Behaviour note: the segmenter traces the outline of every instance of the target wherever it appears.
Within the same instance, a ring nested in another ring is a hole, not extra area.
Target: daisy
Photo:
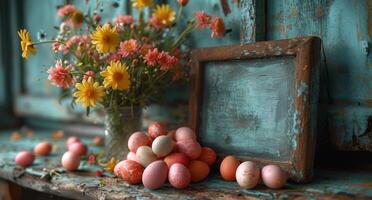
[[[86,107],[95,106],[96,106],[97,102],[101,101],[102,99],[105,95],[105,90],[103,86],[100,86],[98,82],[94,82],[92,78],[91,77],[87,79],[89,80],[83,80],[82,83],[77,83],[75,87],[76,87],[77,91],[72,95],[76,98],[76,102],[81,104]]]
[[[128,90],[130,86],[129,74],[128,73],[126,64],[123,64],[118,61],[114,62],[112,61],[108,67],[107,68],[107,69],[101,72],[100,75],[104,77],[104,79],[103,84],[105,88],[110,88],[110,87],[114,90]]]
[[[148,7],[153,5],[153,0],[132,0],[132,5],[133,7],[139,9],[137,10],[142,10],[143,8]]]
[[[28,59],[30,53],[32,53],[34,56],[37,52],[37,50],[33,45],[33,43],[30,36],[29,32],[27,30],[23,29],[18,32],[18,34],[21,40],[22,56],[23,58]]]
[[[117,32],[115,27],[110,28],[112,27],[108,24],[106,24],[102,27],[98,26],[95,32],[91,34],[92,44],[94,44],[95,45],[98,52],[101,53],[115,52],[119,42],[119,35]]]
[[[175,18],[175,13],[169,5],[164,5],[165,4],[161,5],[157,5],[156,9],[154,11],[153,16],[155,16],[163,25],[168,26],[172,24],[174,22]]]

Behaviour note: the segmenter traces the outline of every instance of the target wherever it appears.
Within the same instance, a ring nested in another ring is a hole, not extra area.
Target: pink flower
[[[65,17],[76,11],[76,8],[72,5],[69,4],[62,7],[63,8],[58,9],[58,15],[61,17]]]
[[[93,20],[95,23],[99,23],[101,19],[101,16],[99,15],[95,15],[93,16]]]
[[[115,26],[119,26],[130,25],[134,23],[134,18],[132,16],[128,15],[120,15],[116,17],[114,21],[114,23],[117,25]]]
[[[201,29],[209,26],[211,21],[211,16],[207,15],[204,11],[199,11],[195,13],[196,24],[196,28]]]
[[[151,66],[155,66],[157,62],[159,53],[157,48],[154,48],[154,49],[147,51],[149,52],[145,55],[144,59],[146,64]]]
[[[159,29],[163,29],[165,27],[163,23],[161,23],[161,22],[154,14],[150,19],[149,24],[153,27]]]
[[[214,17],[210,25],[211,31],[212,29],[212,33],[211,37],[214,38],[223,37],[225,33],[225,28],[223,20],[219,17]]]
[[[129,39],[129,40],[124,41],[120,43],[120,44],[119,55],[120,53],[123,57],[127,57],[132,55],[137,52],[137,51],[139,47],[137,40],[133,39]]]
[[[158,63],[160,66],[160,70],[165,71],[167,71],[171,69],[178,64],[178,59],[174,56],[169,55],[169,53],[167,52],[162,51],[158,56]]]
[[[52,83],[52,84],[58,87],[68,88],[74,84],[74,81],[70,74],[72,66],[70,65],[63,67],[62,61],[60,60],[59,59],[56,63],[56,65],[49,68],[47,72],[49,73],[48,79],[53,82]]]
[[[60,46],[58,42],[55,42],[52,44],[52,48],[53,52],[56,52],[54,53],[58,52]]]
[[[85,80],[89,80],[87,79],[91,77],[93,78],[95,75],[94,71],[88,70],[90,71],[87,71],[84,75],[83,79]]]
[[[181,69],[176,69],[172,77],[172,81],[176,81],[182,79],[184,75]]]
[[[88,163],[91,165],[95,164],[96,162],[95,156],[93,155],[89,155],[88,159]]]
[[[65,54],[66,53],[75,45],[79,45],[77,46],[81,48],[88,49],[89,47],[90,41],[90,37],[87,35],[75,35],[70,38],[69,39],[65,44],[65,45],[63,50]]]
[[[148,52],[149,50],[153,49],[152,45],[148,44],[144,44],[144,46],[143,44],[140,50],[141,53],[144,57]]]
[[[108,62],[115,61],[119,61],[122,57],[122,55],[118,53],[115,53],[111,54],[108,58]]]

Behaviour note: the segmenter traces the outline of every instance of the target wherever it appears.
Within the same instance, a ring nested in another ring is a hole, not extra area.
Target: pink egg
[[[182,140],[177,142],[177,147],[178,151],[184,153],[192,160],[196,159],[200,156],[201,152],[201,148],[200,144],[196,141],[192,139],[188,139],[186,140]]]
[[[168,168],[165,162],[161,160],[159,160],[153,162],[145,168],[145,169],[142,176],[142,181],[144,186],[149,189],[155,189],[159,188],[166,182],[168,173]]]
[[[174,140],[175,140],[175,136],[176,130],[172,130],[168,132],[167,135],[169,136]]]
[[[26,167],[32,165],[35,159],[35,157],[31,152],[27,151],[22,151],[18,153],[15,158],[15,163],[18,165],[22,165],[20,166]]]
[[[70,171],[74,171],[79,168],[80,162],[80,156],[74,153],[68,151],[64,153],[61,159],[62,166],[67,170]]]
[[[121,168],[124,163],[125,160],[123,160],[119,162],[115,165],[114,170],[114,174],[119,177],[121,176],[120,172]]]
[[[165,135],[167,134],[165,125],[163,123],[159,122],[154,122],[150,124],[148,128],[148,132],[152,139],[154,139],[159,136],[161,135]]]
[[[191,128],[187,127],[180,127],[182,128],[178,128],[175,134],[175,140],[178,141],[190,139],[196,140],[196,135],[195,133]]]
[[[66,142],[66,146],[69,147],[69,145],[70,145],[76,142],[80,142],[80,138],[75,136],[72,136],[68,138]]]
[[[236,179],[239,185],[244,188],[250,189],[256,187],[257,183],[258,184],[260,177],[260,169],[255,163],[250,161],[246,161],[246,162],[241,163],[238,167],[236,171]]]
[[[98,136],[97,136],[93,138],[93,143],[98,146],[102,145],[104,143],[104,139],[102,137]]]
[[[129,152],[127,155],[126,159],[129,160],[130,160],[140,163],[138,157],[137,159],[136,153],[132,152]]]
[[[145,133],[141,132],[134,132],[129,138],[128,143],[128,147],[130,151],[135,153],[137,151],[138,147],[143,146],[149,146],[151,145],[151,141],[149,137]]]
[[[268,187],[274,189],[279,189],[283,187],[286,183],[288,177],[287,173],[282,170],[279,166],[275,165],[268,165],[264,167],[263,166],[261,173],[263,183]]]
[[[176,163],[172,165],[169,170],[168,177],[169,183],[174,187],[180,189],[184,188],[188,186],[191,180],[191,175],[187,167],[186,167],[182,164]]]
[[[69,151],[74,153],[80,156],[86,155],[88,150],[86,145],[83,144],[79,142],[75,142],[75,143],[69,145],[68,150]]]
[[[42,142],[38,144],[34,147],[34,153],[37,155],[43,156],[47,156],[52,150],[52,145],[51,145],[47,142],[43,141],[45,142]]]

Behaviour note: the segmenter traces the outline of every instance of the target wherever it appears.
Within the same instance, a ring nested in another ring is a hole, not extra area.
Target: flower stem
[[[56,42],[61,43],[60,41],[56,40],[49,40],[45,41],[37,42],[33,43],[33,45],[37,45],[47,43],[52,43]]]

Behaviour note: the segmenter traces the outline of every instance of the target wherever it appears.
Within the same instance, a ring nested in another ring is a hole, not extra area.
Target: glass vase
[[[112,158],[117,158],[115,159],[121,160],[126,159],[126,155],[129,153],[128,146],[128,140],[131,134],[137,131],[140,131],[142,126],[142,108],[138,107],[123,107],[116,109],[106,109],[105,118],[105,158],[108,160]]]

